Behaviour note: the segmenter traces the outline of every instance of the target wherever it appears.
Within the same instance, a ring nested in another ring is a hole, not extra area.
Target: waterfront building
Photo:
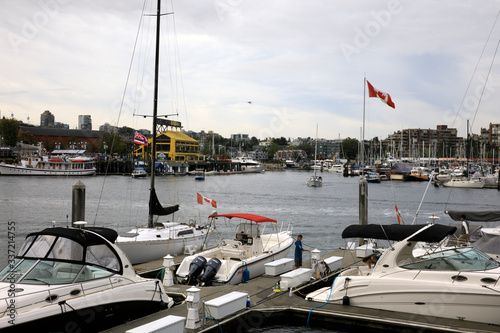
[[[205,160],[205,156],[199,153],[199,142],[180,131],[166,130],[157,135],[156,142],[156,161],[170,161],[185,162]],[[149,148],[153,142],[152,138],[148,138],[148,146],[141,146],[135,150],[136,155],[141,157],[143,160],[147,160],[151,150]]]
[[[280,150],[276,152],[274,156],[274,160],[280,160],[284,161],[289,160],[302,160],[307,159],[307,153],[303,150]]]
[[[92,124],[91,115],[79,115],[78,118],[78,129],[85,130],[92,130]]]
[[[41,114],[40,119],[40,126],[45,127],[54,127],[55,117],[49,110],[46,110]]]
[[[382,149],[393,156],[410,158],[425,157],[429,157],[429,151],[432,157],[455,157],[464,139],[457,136],[457,129],[448,127],[447,125],[439,125],[434,129],[403,129],[390,135],[385,139],[381,141]]]

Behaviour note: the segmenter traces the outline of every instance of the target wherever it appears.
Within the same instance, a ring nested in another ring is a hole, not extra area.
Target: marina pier
[[[483,333],[498,332],[500,327],[493,325],[454,319],[450,319],[431,316],[427,314],[413,314],[365,308],[336,304],[322,304],[304,299],[305,295],[314,289],[331,285],[335,274],[331,274],[327,278],[310,281],[292,289],[292,294],[288,291],[275,291],[274,287],[281,277],[264,275],[236,285],[200,287],[200,306],[199,311],[200,327],[196,329],[185,329],[185,332],[251,332],[255,330],[260,332],[263,328],[279,325],[290,327],[303,327],[305,331],[309,329],[330,329],[338,331],[401,332],[479,332]],[[103,332],[114,333],[125,332],[170,315],[174,316],[187,317],[188,309],[185,301],[190,285],[175,284],[165,288],[167,292],[178,304],[170,309],[158,312]],[[246,293],[250,296],[250,306],[229,315],[216,321],[207,310],[203,310],[203,304],[234,291]],[[337,250],[321,256],[321,260],[335,255],[343,258],[343,266],[354,264],[356,260],[355,250]],[[134,266],[138,273],[147,275],[156,274],[161,268],[161,260],[147,263]],[[183,255],[174,259],[176,264],[183,260]],[[311,261],[304,261],[304,267],[311,267]]]

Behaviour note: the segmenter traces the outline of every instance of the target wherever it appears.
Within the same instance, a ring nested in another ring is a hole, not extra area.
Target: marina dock
[[[332,285],[333,274],[322,280],[312,280],[293,289],[293,293],[286,291],[274,292],[274,287],[281,277],[264,275],[236,285],[200,287],[200,314],[201,326],[197,329],[185,329],[185,332],[244,332],[276,325],[310,328],[330,328],[340,331],[358,331],[367,330],[374,332],[472,332],[488,333],[500,331],[500,327],[494,325],[455,319],[449,319],[411,313],[405,313],[334,304],[323,304],[309,301],[304,299],[305,295],[311,291],[322,287]],[[122,332],[138,327],[170,315],[186,317],[188,312],[186,304],[183,300],[187,297],[187,290],[192,286],[176,284],[165,288],[167,292],[178,304],[169,309],[161,311],[117,327],[104,331],[109,333]],[[203,307],[201,303],[206,302],[234,291],[249,293],[251,306],[217,321],[207,311],[203,312]],[[337,250],[321,256],[322,260],[332,256],[344,257],[343,266],[352,265],[361,260],[356,257],[355,251]],[[135,266],[137,272],[142,275],[152,275],[158,272],[162,264],[161,260]],[[175,264],[182,262],[182,256],[174,259]],[[311,262],[306,260],[303,267],[310,268]],[[436,301],[436,309],[429,309],[430,312],[439,310],[439,305]]]

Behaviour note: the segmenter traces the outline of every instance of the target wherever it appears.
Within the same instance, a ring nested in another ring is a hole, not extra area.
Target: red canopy
[[[277,223],[277,221],[273,219],[257,215],[252,214],[248,214],[234,213],[236,214],[231,214],[213,215],[209,216],[210,218],[219,217],[225,217],[230,219],[233,218],[239,218],[248,220],[253,221],[257,223],[268,222],[272,222]]]

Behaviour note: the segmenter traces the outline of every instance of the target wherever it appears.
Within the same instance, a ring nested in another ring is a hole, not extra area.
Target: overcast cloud
[[[159,114],[180,113],[168,119],[181,121],[186,130],[212,130],[226,137],[234,133],[245,133],[262,139],[266,137],[314,137],[317,122],[320,138],[360,137],[363,111],[364,76],[378,89],[389,93],[397,108],[392,109],[376,98],[366,98],[366,138],[384,137],[402,128],[435,128],[438,124],[458,128],[460,136],[466,135],[466,120],[470,118],[475,134],[490,123],[500,123],[500,57],[495,54],[500,35],[497,17],[500,10],[500,1],[330,1],[170,0],[162,3],[162,12],[175,12],[162,18],[162,52]],[[143,6],[143,1],[121,0],[96,1],[84,0],[3,0],[0,15],[0,108],[1,116],[15,117],[39,126],[42,111],[50,110],[58,121],[76,127],[79,114],[91,114],[94,129],[107,122],[113,125],[151,129],[151,118],[136,117],[132,114],[152,114],[152,65],[151,61],[155,18],[142,16],[142,27],[150,26],[139,39],[127,89],[125,87]],[[148,0],[145,13],[155,13],[156,1]],[[142,49],[142,45],[150,45],[149,54]],[[125,93],[125,103],[120,114],[120,105]],[[139,85],[141,95],[136,94]]]

